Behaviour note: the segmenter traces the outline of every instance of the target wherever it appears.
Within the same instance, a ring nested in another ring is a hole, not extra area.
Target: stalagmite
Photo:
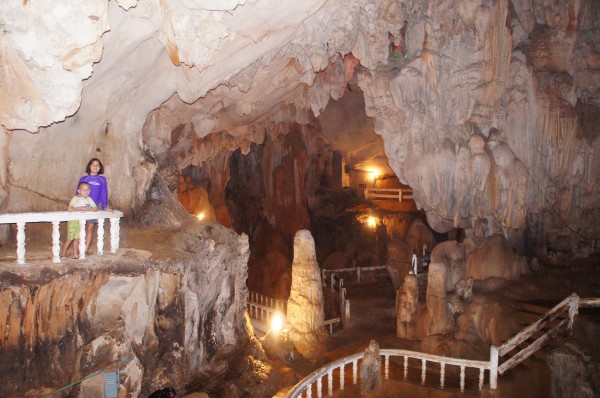
[[[316,358],[322,350],[325,335],[324,322],[324,301],[319,267],[316,260],[314,239],[308,230],[301,230],[296,233],[294,240],[294,257],[292,265],[292,283],[287,308],[287,321],[289,325],[289,337],[294,343],[299,352],[304,356],[310,358]]]

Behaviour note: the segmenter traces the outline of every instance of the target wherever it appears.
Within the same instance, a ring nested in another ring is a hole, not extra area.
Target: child
[[[94,201],[89,197],[90,191],[90,185],[85,182],[79,183],[77,191],[79,194],[73,197],[68,206],[68,211],[97,211],[98,209]],[[80,220],[73,220],[68,222],[68,228],[67,238],[64,243],[60,254],[61,258],[65,257],[68,249],[71,244],[74,243],[73,248],[73,255],[71,258],[76,259],[80,256],[78,250],[79,242]]]
[[[104,168],[100,160],[96,158],[92,158],[88,163],[86,167],[86,175],[80,178],[79,183],[88,183],[90,187],[90,196],[100,210],[111,210],[108,206],[107,200],[108,196],[108,191],[106,178],[102,175],[104,172]],[[94,226],[99,222],[95,219],[91,220],[87,220],[86,231],[86,253],[88,253],[93,238]]]

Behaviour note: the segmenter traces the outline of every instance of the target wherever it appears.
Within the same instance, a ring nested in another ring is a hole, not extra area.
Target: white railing
[[[328,287],[332,288],[335,284],[335,279],[340,279],[343,286],[343,279],[336,274],[349,274],[355,273],[356,277],[357,283],[361,283],[361,273],[366,272],[381,270],[386,270],[386,266],[372,266],[370,267],[357,267],[334,269],[322,269],[322,279],[325,284],[329,283]],[[329,274],[330,281],[327,280],[327,274]]]
[[[390,357],[403,357],[403,379],[407,380],[408,370],[408,361],[411,357],[421,362],[421,384],[425,384],[427,373],[427,363],[434,363],[439,364],[434,367],[440,371],[440,387],[445,387],[445,375],[447,366],[456,366],[460,371],[460,389],[464,392],[465,380],[465,369],[474,368],[479,370],[479,390],[483,387],[485,369],[489,370],[489,362],[446,357],[400,349],[381,349],[380,353],[384,360],[384,379],[389,380],[389,369]],[[323,394],[323,378],[327,377],[327,393],[330,397],[333,393],[334,373],[338,376],[337,384],[340,390],[344,390],[346,365],[352,364],[352,381],[354,385],[358,385],[358,362],[362,360],[364,353],[357,353],[334,361],[315,371],[301,381],[288,392],[284,397],[289,398],[301,397],[304,392],[306,397],[312,397],[313,391],[313,386],[316,386],[316,397],[321,398]],[[430,369],[435,368],[431,365]]]
[[[277,312],[278,312],[285,316],[287,312],[287,301],[283,300],[278,300],[261,294],[256,292],[249,291],[249,295],[247,303],[248,314],[254,327],[263,333],[267,333],[270,328],[269,325],[273,316]],[[333,325],[341,322],[341,318],[332,318],[334,319],[325,320],[324,325],[329,327],[330,335],[333,331]]]
[[[52,222],[52,250],[54,263],[60,263],[60,222],[75,220],[84,221],[94,219],[98,219],[97,248],[98,255],[103,255],[104,245],[104,223],[105,219],[110,219],[110,232],[111,252],[115,253],[119,246],[120,227],[119,222],[124,213],[115,210],[111,211],[103,210],[104,211],[90,212],[64,211],[54,212],[18,213],[0,214],[0,224],[17,224],[17,264],[25,264],[26,244],[26,238],[25,231],[27,223]],[[86,237],[85,222],[80,222],[79,249],[79,259],[85,259],[86,243],[85,235]]]
[[[600,307],[600,298],[580,298],[574,293],[573,293],[543,315],[536,321],[518,333],[499,347],[492,346],[490,352],[490,385],[494,390],[497,386],[497,374],[501,375],[510,369],[522,362],[539,349],[549,340],[554,337],[565,328],[571,330],[575,315],[577,315],[579,307]],[[568,318],[565,318],[548,331],[500,365],[498,360],[513,350],[520,344],[524,342],[549,323],[563,314],[568,314]]]
[[[397,200],[401,202],[406,199],[414,199],[412,189],[408,188],[365,188],[364,193],[366,200],[373,199],[392,199]]]
[[[600,298],[579,298],[576,294],[572,294],[545,314],[537,321],[526,328],[499,347],[491,346],[489,361],[481,361],[447,357],[399,349],[381,349],[380,353],[385,358],[384,373],[385,380],[389,380],[389,356],[403,356],[403,363],[404,379],[406,380],[408,372],[408,360],[412,358],[421,362],[421,384],[425,384],[427,373],[427,362],[439,364],[440,385],[443,389],[445,382],[446,366],[457,366],[460,370],[460,389],[464,392],[465,382],[465,369],[470,368],[479,369],[479,391],[484,385],[485,370],[489,370],[489,383],[491,389],[497,389],[497,377],[524,360],[543,345],[551,337],[556,335],[564,326],[571,328],[579,307],[600,307]],[[358,383],[358,361],[362,360],[364,353],[357,353],[334,361],[315,371],[302,380],[285,395],[286,398],[302,397],[303,392],[307,398],[311,398],[313,393],[313,386],[316,386],[316,394],[318,398],[323,397],[323,378],[327,376],[327,391],[330,397],[333,393],[334,371],[339,378],[337,384],[340,390],[344,390],[345,384],[345,366],[352,363],[353,381],[354,386]],[[505,355],[536,332],[553,319],[559,316],[563,312],[568,312],[569,318],[564,319],[557,325],[530,345],[499,366],[499,357]]]

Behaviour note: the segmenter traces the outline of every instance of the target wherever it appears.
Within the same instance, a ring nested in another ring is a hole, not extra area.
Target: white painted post
[[[496,346],[492,345],[490,349],[490,388],[493,389],[497,389],[498,367],[498,349]]]
[[[318,398],[322,398],[322,380],[320,377],[317,381],[317,396]]]
[[[114,255],[115,254],[119,244],[119,230],[118,232],[119,224],[119,219],[117,218],[111,218],[110,221],[111,226],[110,230],[111,238],[111,251]]]
[[[462,365],[460,367],[460,386],[461,392],[464,392],[465,382],[465,367],[466,366]]]
[[[331,290],[334,291],[335,291],[335,284],[334,286],[335,280],[334,281],[335,274],[333,273],[331,273],[330,284]]]
[[[426,361],[425,359],[421,359],[422,363],[421,384],[423,385],[425,384],[426,378]]]
[[[17,222],[17,262],[21,265],[25,264],[25,254],[26,250],[25,248],[26,244],[25,239],[25,234],[26,222]]]
[[[86,252],[85,254],[86,248],[86,220],[80,220],[79,246],[79,259],[85,259],[86,257]]]
[[[345,300],[345,316],[346,318],[350,318],[350,300]]]
[[[440,385],[442,389],[444,388],[445,380],[445,363],[443,362],[441,363],[440,376]]]
[[[389,380],[389,355],[385,355],[385,370],[384,374],[385,380]]]
[[[479,381],[479,391],[481,391],[483,386],[484,380],[484,368],[480,368]]]
[[[99,255],[103,255],[104,239],[104,223],[105,219],[103,218],[99,218],[98,220],[97,241],[97,252]]]
[[[60,263],[60,230],[59,232],[60,222],[58,221],[53,221],[52,224],[52,247],[53,259],[53,263]]]
[[[358,366],[357,364],[358,360],[356,358],[353,362],[353,384],[356,385],[357,383]]]
[[[356,267],[357,277],[357,283],[360,283],[361,279],[361,269],[360,267]]]
[[[344,390],[345,378],[345,364],[342,364],[340,368],[340,390]]]
[[[331,396],[333,391],[333,379],[332,370],[330,370],[327,375],[328,377],[328,395]]]
[[[404,377],[405,381],[407,379],[408,365],[408,357],[406,356],[404,356]]]
[[[578,314],[579,300],[578,294],[572,293],[570,302],[569,303],[569,320],[568,329],[571,334],[572,332],[572,328],[575,316],[576,315]]]

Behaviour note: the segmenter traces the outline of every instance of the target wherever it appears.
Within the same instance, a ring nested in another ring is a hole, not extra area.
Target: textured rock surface
[[[448,303],[446,290],[447,272],[445,265],[442,263],[436,263],[432,262],[429,266],[428,279],[426,298],[427,311],[426,316],[425,330],[427,336],[447,333],[453,331],[455,325],[448,307]]]
[[[416,276],[408,274],[404,278],[404,282],[401,289],[397,291],[396,300],[396,309],[397,325],[396,329],[398,337],[406,339],[412,339],[416,337],[415,331],[415,327],[418,314],[419,305],[418,300],[418,282]]]
[[[287,304],[287,322],[289,326],[289,339],[294,342],[298,351],[304,356],[310,358],[316,358],[322,353],[324,334],[324,301],[319,267],[316,260],[314,241],[309,231],[301,230],[296,233],[294,240],[294,259],[292,265],[292,281],[290,294]]]
[[[121,360],[133,358],[121,371],[122,390],[129,396],[145,396],[167,384],[180,392],[193,383],[203,382],[227,370],[229,358],[236,355],[248,339],[244,316],[247,291],[245,286],[248,245],[246,236],[239,236],[217,224],[210,226],[195,223],[185,225],[166,242],[153,243],[150,235],[147,245],[165,245],[169,247],[168,258],[152,259],[144,251],[126,250],[95,265],[93,257],[80,267],[32,265],[27,270],[3,267],[0,277],[0,356],[12,358],[0,364],[3,381],[0,394],[24,396],[25,390],[57,389]]]
[[[381,360],[380,350],[377,341],[373,340],[372,339],[364,353],[362,361],[361,360],[360,375],[361,382],[360,389],[361,397],[377,397],[381,392],[382,383]]]
[[[331,129],[331,139],[351,158],[347,143],[371,127],[383,138],[385,154],[395,175],[414,189],[417,204],[426,210],[430,224],[439,233],[456,226],[473,229],[479,239],[497,232],[525,248],[545,250],[545,232],[559,231],[575,236],[570,250],[579,251],[578,241],[600,236],[600,215],[596,205],[600,199],[599,114],[600,105],[599,8],[597,1],[471,1],[457,5],[449,0],[428,2],[311,0],[284,6],[273,0],[212,2],[191,0],[177,2],[93,0],[84,4],[9,0],[0,5],[0,80],[3,90],[0,117],[6,143],[0,181],[4,210],[60,209],[90,156],[100,156],[106,164],[113,205],[129,212],[141,206],[152,177],[167,150],[179,154],[175,166],[180,170],[236,148],[247,154],[251,142],[263,143],[268,125],[293,122],[303,124],[322,113],[322,125],[330,127],[337,113],[363,107],[352,115],[366,114],[371,120],[358,119],[355,127]],[[59,181],[28,167],[32,164],[51,165]],[[324,111],[330,100],[342,101],[348,89],[353,93],[328,116]],[[389,57],[390,34],[402,55]],[[372,150],[358,157],[374,160]],[[200,147],[194,141],[214,136]],[[361,89],[365,99],[353,97]],[[33,136],[21,129],[40,132]]]

